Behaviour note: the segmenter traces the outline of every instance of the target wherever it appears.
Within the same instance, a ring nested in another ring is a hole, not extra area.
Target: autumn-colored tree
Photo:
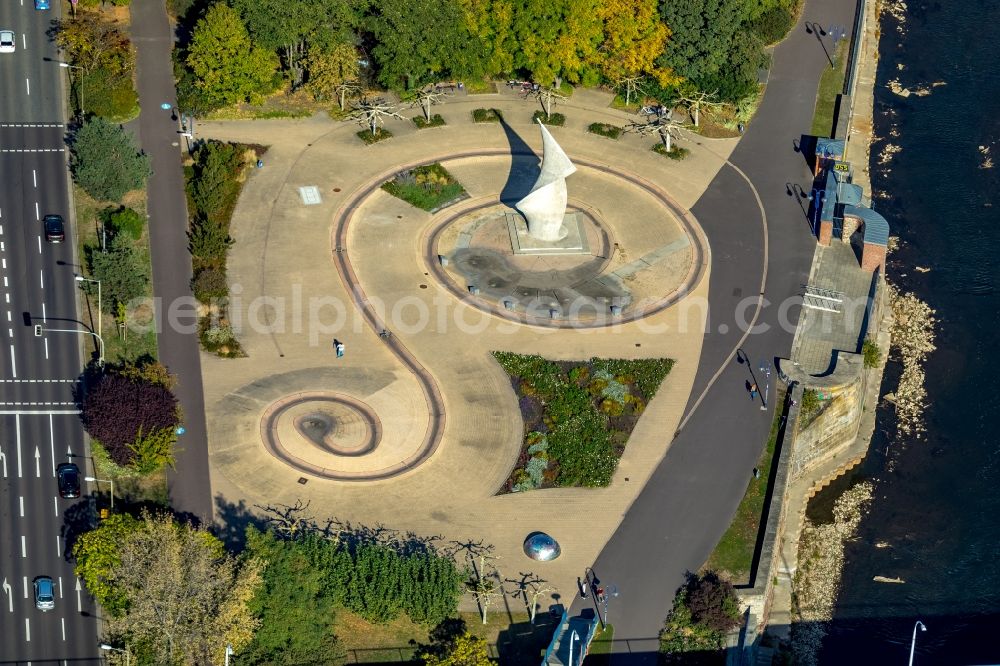
[[[559,78],[564,78],[573,83],[580,82],[591,83],[595,77],[587,71],[595,61],[599,47],[603,38],[600,11],[602,0],[525,0],[514,7],[513,20],[513,31],[519,38],[520,50],[515,57],[515,65],[531,72],[534,80],[547,85]]]
[[[113,22],[107,21],[98,13],[87,11],[80,11],[75,19],[66,19],[59,22],[56,29],[56,42],[64,52],[67,59],[74,65],[82,68],[85,73],[89,73],[100,67],[108,69],[110,73],[118,73],[134,67],[134,55],[127,34],[116,26]]]
[[[306,89],[316,100],[326,100],[334,98],[338,86],[345,82],[356,80],[359,72],[358,57],[357,49],[351,44],[341,43],[328,48],[321,45],[312,45],[308,48],[305,64],[305,68],[307,72]]]
[[[124,591],[111,584],[112,571],[121,564],[121,549],[129,536],[140,528],[140,522],[126,514],[114,514],[105,520],[95,529],[81,535],[73,546],[73,552],[76,562],[74,570],[76,575],[84,584],[87,590],[106,611],[114,616],[125,609],[128,601]]]
[[[261,583],[262,564],[256,560],[248,560],[241,565],[225,552],[222,542],[208,532],[175,522],[168,516],[156,517],[145,515],[138,529],[126,537],[121,545],[119,560],[112,568],[108,581],[115,591],[126,599],[124,610],[108,619],[107,630],[111,635],[126,636],[131,644],[141,646],[149,663],[222,665],[225,658],[225,647],[228,643],[238,652],[249,644],[259,623],[250,610],[250,603]]]
[[[656,0],[604,0],[598,5],[599,15],[603,23],[604,40],[596,60],[604,76],[613,83],[625,78],[646,74],[653,76],[662,87],[678,82],[678,78],[668,69],[657,65],[656,61],[663,52],[669,33],[668,27],[661,22]]]
[[[277,55],[253,43],[238,14],[224,3],[213,4],[195,27],[186,61],[196,78],[195,85],[210,103],[226,106],[246,101],[259,100],[262,93],[268,88],[278,64]]]
[[[458,0],[470,34],[477,36],[483,45],[486,55],[485,69],[488,74],[508,73],[513,71],[515,54],[519,48],[517,39],[513,29],[513,4],[511,0]]]

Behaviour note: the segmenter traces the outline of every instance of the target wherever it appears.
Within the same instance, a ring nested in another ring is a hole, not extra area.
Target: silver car
[[[34,580],[34,595],[36,608],[43,611],[53,610],[55,606],[54,599],[54,588],[52,579],[47,576],[40,576]]]
[[[9,30],[0,30],[0,53],[13,53],[16,49],[16,37],[14,32]]]

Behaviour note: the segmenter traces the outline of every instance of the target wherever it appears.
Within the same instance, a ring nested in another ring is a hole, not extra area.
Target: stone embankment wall
[[[887,290],[882,274],[873,276],[877,282],[867,322],[866,336],[875,340],[882,352],[882,365],[866,370],[861,354],[839,352],[833,373],[824,377],[794,376],[794,365],[787,363],[786,381],[790,384],[784,436],[780,439],[773,491],[767,514],[763,544],[750,587],[738,590],[747,622],[727,656],[730,664],[755,664],[758,639],[764,627],[780,637],[787,637],[792,620],[792,580],[797,568],[798,544],[808,501],[825,486],[858,464],[866,456],[875,424],[875,413],[883,370],[889,348],[892,319],[891,308],[887,307]],[[857,39],[852,53],[848,95],[844,99],[850,107],[845,158],[858,166],[853,179],[869,192],[868,171],[869,145],[872,137],[873,91],[878,55],[878,1],[860,0],[855,28]],[[800,411],[804,388],[814,388],[826,396],[818,414],[802,423]]]

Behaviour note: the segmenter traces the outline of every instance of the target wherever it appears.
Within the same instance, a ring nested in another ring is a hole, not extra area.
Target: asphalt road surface
[[[73,516],[86,514],[94,499],[86,496],[94,487],[84,483],[84,499],[59,499],[54,469],[60,462],[76,461],[85,475],[92,474],[72,393],[82,369],[81,334],[54,330],[86,331],[76,307],[74,231],[70,215],[63,93],[56,49],[46,34],[58,14],[59,3],[52,3],[53,10],[36,12],[30,0],[8,0],[0,5],[0,28],[16,32],[16,53],[0,53],[0,306],[0,474],[0,655],[1,664],[69,664],[98,663],[97,627],[93,602],[79,584],[66,557],[67,539],[72,537]],[[55,585],[55,609],[47,612],[36,610],[32,583],[37,576],[51,576]],[[52,212],[66,218],[66,242],[57,244],[44,241],[41,218]],[[96,341],[85,333],[87,351],[94,350]],[[33,326],[40,324],[46,330],[36,338]]]
[[[797,298],[808,278],[815,242],[800,204],[786,189],[796,182],[808,192],[812,178],[804,156],[796,148],[801,135],[809,134],[820,73],[829,65],[823,46],[832,53],[833,41],[828,35],[822,45],[804,27],[803,20],[851,27],[855,4],[854,0],[807,1],[798,24],[776,49],[764,100],[739,147],[693,209],[709,238],[713,259],[710,279],[708,328],[687,412],[692,416],[681,428],[667,454],[592,567],[604,585],[615,584],[620,595],[609,603],[610,621],[615,627],[615,664],[656,663],[657,638],[676,589],[683,583],[685,571],[698,571],[728,527],[764,445],[774,413],[773,398],[762,411],[760,398],[751,401],[746,382],[766,386],[761,361],[771,364],[770,396],[775,388],[774,358],[788,355],[801,300]],[[742,348],[752,361],[749,365],[735,360],[735,349]],[[753,319],[760,294],[765,298],[757,321]]]

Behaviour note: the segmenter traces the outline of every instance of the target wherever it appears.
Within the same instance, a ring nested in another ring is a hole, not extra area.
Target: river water
[[[901,22],[883,13],[876,91],[875,143],[872,148],[873,191],[891,193],[891,198],[876,198],[872,206],[884,214],[903,244],[890,260],[889,277],[905,290],[912,291],[936,310],[939,321],[937,347],[926,363],[929,407],[926,413],[927,435],[920,441],[896,437],[891,409],[882,404],[869,456],[857,472],[814,501],[809,513],[820,516],[835,492],[864,477],[875,481],[874,500],[855,540],[847,545],[845,569],[833,624],[821,654],[821,663],[906,664],[914,622],[921,619],[928,628],[918,636],[915,664],[1000,664],[1000,393],[995,355],[1000,354],[1000,298],[996,287],[1000,260],[1000,55],[996,35],[1000,20],[1000,0],[909,0]],[[930,95],[901,97],[886,88],[896,78],[905,88],[929,87]],[[886,166],[878,166],[878,156],[887,142],[902,148]],[[899,373],[898,363],[890,363],[881,393],[893,390]],[[990,148],[997,167],[986,169],[980,145]],[[873,583],[875,575],[903,578],[904,584]]]

